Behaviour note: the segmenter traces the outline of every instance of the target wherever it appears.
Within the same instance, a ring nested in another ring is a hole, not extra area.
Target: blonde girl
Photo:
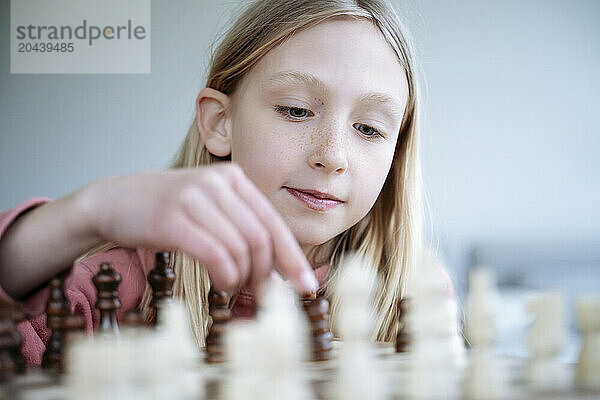
[[[250,3],[224,37],[212,56],[206,86],[196,98],[197,113],[171,170],[102,179],[92,183],[63,198],[52,201],[35,199],[0,215],[0,294],[8,299],[27,298],[29,307],[41,309],[35,290],[85,251],[92,256],[76,262],[67,286],[69,299],[77,302],[81,291],[90,304],[89,329],[94,324],[93,295],[88,294],[87,281],[100,261],[110,259],[124,276],[119,295],[131,297],[121,311],[137,306],[149,314],[150,290],[144,279],[143,249],[171,249],[176,276],[174,294],[185,301],[198,345],[202,346],[208,329],[207,296],[210,285],[222,289],[252,294],[273,269],[292,281],[299,291],[315,291],[319,285],[330,295],[328,283],[341,273],[341,262],[350,251],[359,252],[378,273],[380,283],[375,296],[377,341],[393,341],[399,300],[407,290],[407,282],[421,258],[421,190],[417,124],[418,96],[415,63],[409,40],[394,10],[382,0],[288,0],[275,2],[264,0]],[[335,302],[332,306],[332,331],[336,332]],[[312,270],[325,271],[317,280]],[[41,328],[30,322],[38,336]]]

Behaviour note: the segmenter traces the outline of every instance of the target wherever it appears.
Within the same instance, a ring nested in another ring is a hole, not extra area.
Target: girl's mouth
[[[308,207],[314,210],[319,211],[325,211],[333,208],[343,203],[343,201],[331,198],[323,197],[318,197],[310,193],[305,192],[300,190],[287,187],[284,187],[291,195],[302,202]],[[327,196],[327,194],[321,194],[321,196]]]

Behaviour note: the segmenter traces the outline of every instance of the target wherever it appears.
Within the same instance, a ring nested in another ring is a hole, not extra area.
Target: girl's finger
[[[250,249],[250,256],[252,263],[249,279],[252,287],[256,282],[265,277],[272,268],[273,255],[272,244],[272,239],[266,229],[250,207],[244,202],[231,186],[225,184],[222,189],[214,193],[216,201],[223,213],[234,223],[246,242]]]
[[[180,194],[186,211],[191,219],[201,226],[203,229],[209,233],[225,247],[235,261],[236,265],[239,270],[239,285],[243,285],[248,278],[250,271],[250,252],[246,241],[238,229],[230,219],[223,212],[221,208],[214,204],[213,199],[206,195],[198,188],[189,188]],[[240,218],[248,218],[248,215],[239,215]]]
[[[266,197],[246,176],[239,167],[229,169],[229,175],[234,187],[241,197],[250,207],[269,232],[273,242],[274,257],[282,273],[292,280],[298,290],[303,293],[316,291],[318,283],[310,266],[298,244],[285,222]]]
[[[163,244],[171,242],[169,247],[181,250],[192,257],[196,259],[206,267],[212,284],[216,289],[228,291],[233,291],[238,285],[240,277],[238,268],[237,268],[233,259],[223,244],[219,242],[216,238],[193,222],[190,222],[189,217],[183,215],[172,219],[171,229],[167,228],[165,231],[168,237],[160,241]]]

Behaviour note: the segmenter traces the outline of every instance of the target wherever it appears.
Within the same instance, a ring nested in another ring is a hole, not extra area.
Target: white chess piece
[[[201,356],[194,341],[187,313],[182,301],[174,299],[161,305],[161,316],[154,340],[159,342],[163,352],[160,357],[160,364],[154,364],[159,374],[165,375],[168,382],[166,386],[171,388],[164,398],[177,399],[196,399],[202,397],[204,392],[203,376],[200,372]]]
[[[121,400],[151,398],[167,398],[177,400],[197,399],[203,395],[203,383],[196,364],[198,357],[197,350],[192,340],[183,305],[176,300],[162,310],[166,322],[157,329],[123,329],[120,336],[107,337],[81,338],[72,342],[67,353],[67,362],[68,370],[65,378],[67,398],[72,399],[107,400]]]
[[[261,300],[262,306],[259,310],[255,321],[231,323],[225,338],[225,349],[229,365],[228,377],[222,390],[224,400],[274,400],[278,399],[305,400],[314,398],[304,372],[302,362],[308,353],[308,323],[303,313],[299,308],[299,298],[284,281],[272,278],[264,285]]]
[[[258,338],[260,342],[262,368],[266,381],[263,395],[260,400],[273,400],[285,398],[292,400],[305,400],[313,397],[303,369],[302,363],[310,352],[308,344],[309,335],[308,322],[303,312],[300,308],[299,297],[284,281],[272,278],[267,282],[261,301],[262,306],[257,315]]]
[[[341,268],[340,275],[335,287],[335,293],[339,305],[338,312],[339,330],[343,343],[338,352],[336,378],[331,388],[330,398],[337,400],[386,399],[384,375],[376,356],[375,344],[372,342],[374,321],[372,296],[376,283],[376,273],[367,267],[363,259],[356,255],[351,255]]]
[[[578,321],[582,335],[582,343],[577,368],[577,383],[580,388],[591,391],[600,391],[600,298],[596,297],[586,297],[578,300],[576,307]]]
[[[261,386],[265,383],[259,367],[263,364],[257,362],[261,358],[260,349],[257,345],[258,332],[256,320],[251,321],[235,321],[230,323],[224,338],[225,352],[225,356],[228,361],[228,367],[226,371],[226,377],[220,390],[221,400],[261,400]]]
[[[535,391],[549,392],[566,390],[571,384],[571,372],[558,358],[566,340],[566,328],[563,296],[557,293],[544,293],[529,302],[528,307],[529,312],[535,316],[535,321],[528,334],[528,345],[531,355],[526,374],[529,387]]]
[[[469,364],[463,382],[463,398],[474,400],[497,400],[509,398],[511,392],[505,369],[501,362],[494,356],[492,349],[495,333],[495,322],[498,297],[494,277],[490,270],[479,268],[471,272],[469,278],[469,292],[467,298],[465,333],[471,345]]]
[[[438,266],[430,260],[425,259],[419,270],[414,271],[412,281],[411,300],[407,320],[407,327],[412,338],[409,351],[410,360],[405,396],[411,399],[456,399],[460,396],[459,376],[461,369],[464,364],[464,350],[459,338],[457,329],[456,306],[452,300],[447,296],[445,286]]]

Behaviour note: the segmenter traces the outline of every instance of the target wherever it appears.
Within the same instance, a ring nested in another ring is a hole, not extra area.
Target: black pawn
[[[147,326],[146,325],[145,319],[142,313],[138,310],[130,310],[123,316],[121,321],[121,325],[131,328],[135,328]]]
[[[155,326],[158,320],[158,310],[162,302],[167,301],[172,298],[173,294],[172,289],[175,279],[175,275],[173,269],[169,266],[170,256],[169,252],[157,252],[155,256],[155,268],[150,271],[147,279],[153,291],[153,296],[150,305],[152,309],[152,321]]]
[[[65,339],[63,332],[63,320],[70,312],[69,304],[64,292],[64,274],[60,274],[52,279],[49,284],[50,292],[46,308],[47,319],[46,323],[51,332],[42,361],[42,367],[46,369],[53,370],[57,372],[62,371]]]
[[[17,352],[20,356],[20,348],[22,341],[21,335],[19,333],[14,320],[14,310],[12,305],[3,302],[0,306],[0,382],[5,382],[14,376],[15,373],[20,373],[19,358],[15,356]]]
[[[209,363],[219,363],[224,361],[223,337],[228,323],[231,317],[231,311],[229,305],[231,297],[224,291],[216,291],[211,288],[209,295],[209,314],[212,319],[212,323],[206,341],[206,361]]]
[[[119,331],[116,312],[122,305],[118,296],[118,287],[121,281],[121,277],[114,269],[111,263],[102,263],[98,272],[93,278],[93,282],[97,290],[97,300],[95,306],[100,312],[100,320],[97,331],[101,334],[118,335]]]
[[[302,306],[309,321],[312,340],[312,361],[325,361],[331,359],[333,355],[333,336],[330,330],[329,319],[329,303],[325,296],[312,294],[301,297]]]
[[[411,336],[408,332],[407,324],[406,322],[409,303],[409,299],[401,299],[399,303],[399,312],[398,327],[396,339],[396,352],[402,353],[403,352],[408,352],[411,340]]]
[[[15,372],[18,374],[24,374],[26,371],[26,363],[22,355],[21,351],[22,341],[22,337],[19,332],[17,328],[18,324],[26,319],[22,304],[18,303],[12,309],[12,320],[14,325],[13,334],[15,338],[18,343],[13,347],[13,358],[15,365]]]

